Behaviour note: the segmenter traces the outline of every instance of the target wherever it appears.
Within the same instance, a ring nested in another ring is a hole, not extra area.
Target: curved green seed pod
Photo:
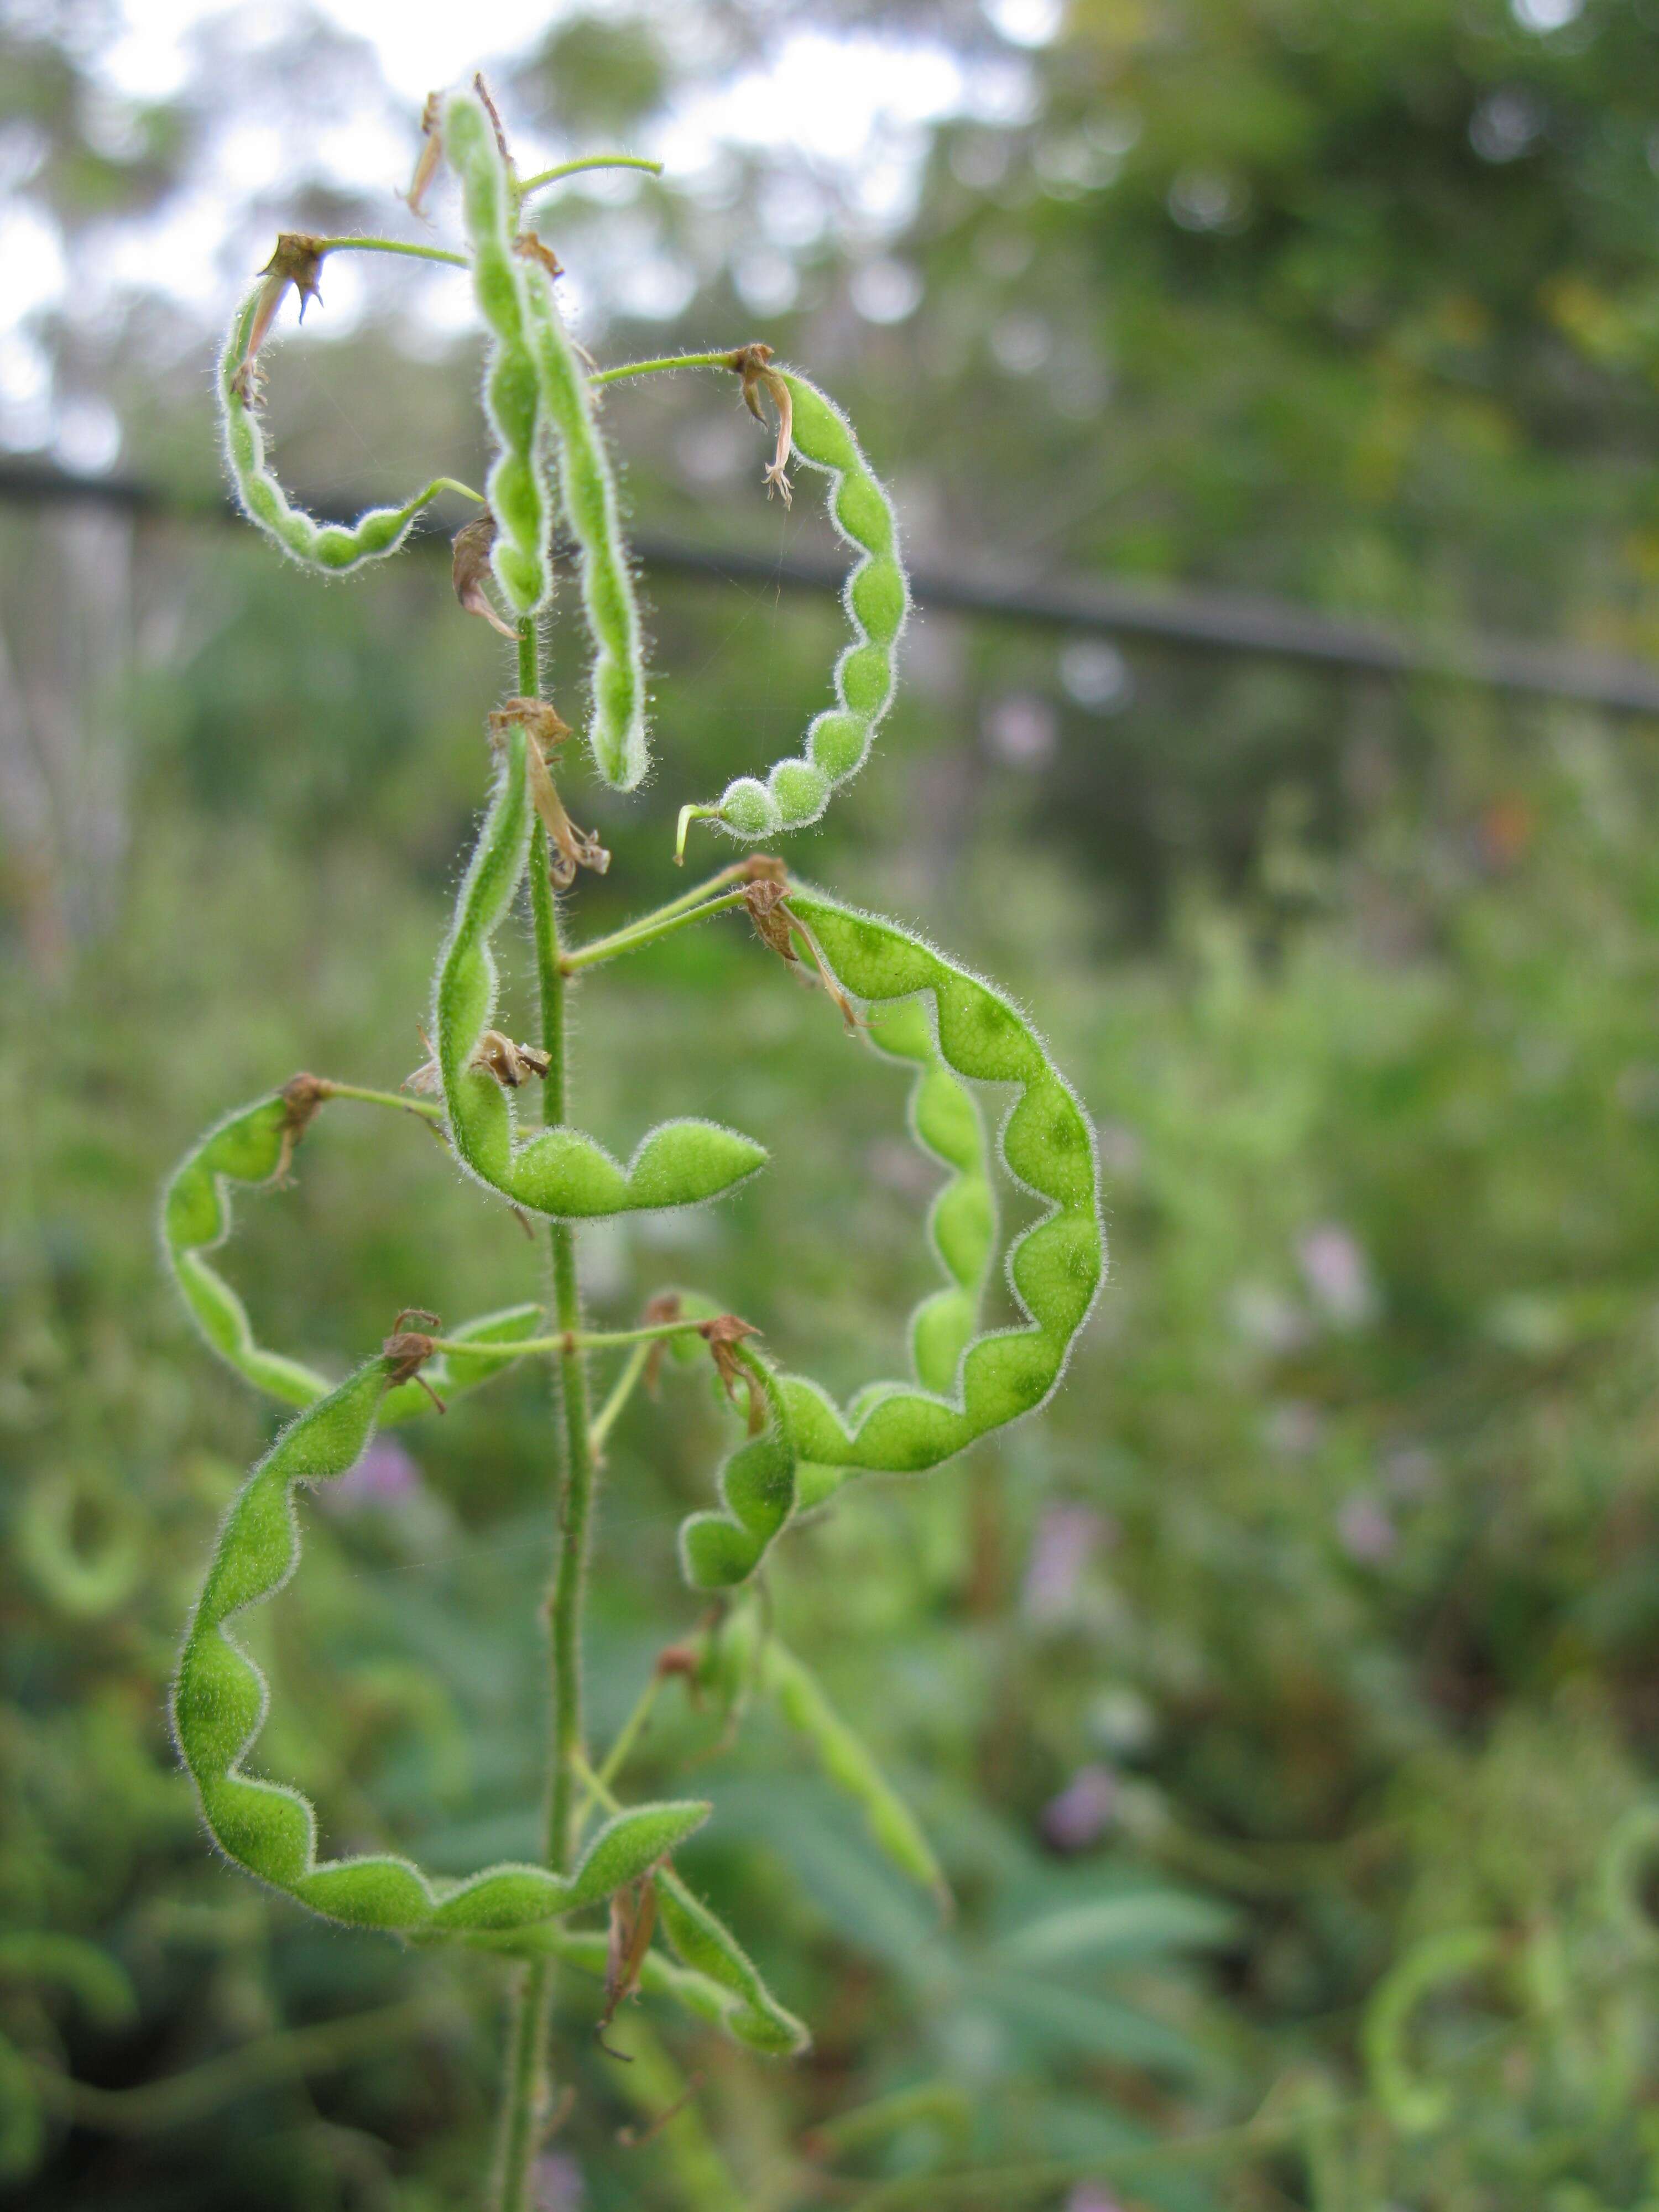
[[[556,1218],[577,1220],[700,1204],[729,1192],[765,1164],[765,1151],[744,1135],[706,1121],[683,1118],[660,1125],[647,1134],[625,1167],[587,1135],[562,1124],[518,1138],[511,1095],[488,1069],[473,1064],[496,1003],[497,976],[489,941],[511,906],[527,861],[533,816],[527,789],[525,732],[514,726],[503,738],[498,778],[458,900],[437,979],[432,1030],[453,1150],[475,1178],[525,1208]]]
[[[450,485],[446,478],[434,480],[402,507],[371,508],[353,526],[320,523],[288,499],[270,465],[263,426],[247,395],[246,353],[264,289],[262,283],[246,296],[233,322],[218,364],[217,386],[224,452],[239,503],[246,515],[295,560],[331,574],[341,574],[367,561],[386,556],[400,549],[418,512]]]
[[[798,1460],[787,1402],[771,1369],[742,1344],[731,1346],[731,1354],[763,1395],[766,1425],[728,1456],[719,1474],[717,1486],[724,1510],[704,1511],[688,1517],[678,1532],[682,1569],[691,1588],[705,1590],[724,1589],[749,1579],[795,1510]]]
[[[486,501],[498,529],[491,550],[492,568],[510,605],[522,616],[539,607],[551,592],[550,507],[540,453],[542,412],[529,335],[527,300],[531,287],[529,266],[515,251],[516,210],[513,185],[491,123],[480,100],[471,91],[452,93],[445,105],[441,133],[445,152],[461,184],[464,219],[471,255],[475,297],[492,337],[484,382],[485,409],[499,448],[486,483]]]
[[[100,1486],[63,1474],[41,1475],[24,1495],[17,1516],[14,1540],[15,1555],[43,1595],[59,1613],[74,1619],[88,1620],[109,1614],[125,1602],[143,1573],[144,1559],[140,1528],[129,1502],[117,1492],[105,1498]],[[77,1508],[84,1499],[104,1510],[107,1522],[100,1538],[89,1548],[76,1538]]]
[[[180,1164],[167,1187],[161,1213],[162,1241],[169,1267],[189,1312],[209,1346],[252,1385],[295,1407],[310,1406],[334,1388],[329,1379],[303,1364],[258,1345],[242,1301],[205,1256],[226,1243],[234,1226],[231,1184],[267,1185],[282,1176],[308,1113],[280,1091],[231,1113],[204,1136]],[[481,1348],[477,1353],[441,1355],[428,1362],[422,1372],[440,1397],[447,1398],[486,1382],[513,1362],[511,1352],[496,1358]],[[543,1318],[540,1307],[525,1304],[469,1321],[453,1330],[455,1339],[509,1344],[534,1334]],[[418,1382],[410,1379],[387,1390],[377,1417],[380,1426],[403,1421],[430,1407],[431,1401]]]
[[[525,270],[531,337],[543,416],[556,435],[562,509],[577,552],[585,615],[594,649],[586,742],[600,777],[614,787],[629,791],[640,782],[649,764],[643,635],[612,470],[595,416],[587,380],[562,322],[547,274],[532,264]]]
[[[803,756],[777,763],[763,781],[747,776],[733,781],[709,813],[734,837],[750,842],[809,824],[822,817],[833,789],[851,779],[865,763],[874,733],[894,696],[897,648],[908,611],[908,587],[889,496],[866,461],[849,422],[835,404],[798,372],[775,371],[788,389],[792,404],[793,449],[802,461],[830,476],[829,512],[838,534],[860,554],[848,578],[842,598],[855,635],[833,672],[836,703],[818,714],[807,727]]]
[[[782,1378],[799,1456],[799,1504],[818,1504],[855,1472],[921,1472],[948,1458],[982,1435],[1038,1408],[1053,1393],[1100,1287],[1105,1261],[1094,1136],[1078,1101],[1027,1022],[1000,994],[892,922],[859,913],[816,892],[791,890],[789,908],[811,928],[832,974],[851,997],[879,1009],[896,1001],[931,1000],[938,1062],[952,1077],[1018,1086],[998,1137],[1001,1161],[1014,1182],[1047,1204],[1044,1216],[1012,1241],[1006,1257],[1007,1279],[1027,1322],[976,1336],[952,1361],[949,1387],[942,1380],[961,1314],[945,1328],[916,1330],[920,1389],[890,1382],[866,1388],[842,1415],[817,1383],[797,1375]],[[936,1207],[935,1237],[970,1273],[987,1213],[976,1199],[957,1222]],[[917,1129],[945,1158],[969,1157],[955,1104],[940,1091]]]
[[[709,1656],[723,1685],[739,1696],[751,1684],[773,1699],[784,1720],[810,1744],[826,1778],[861,1808],[874,1840],[899,1869],[929,1891],[948,1910],[951,1893],[939,1863],[913,1814],[888,1781],[866,1745],[836,1712],[813,1673],[761,1622],[752,1605],[732,1613],[719,1628]]]
[[[1500,1956],[1502,1946],[1495,1931],[1468,1927],[1425,1937],[1391,1968],[1371,1995],[1362,2025],[1361,2043],[1372,2091],[1393,2124],[1407,2135],[1427,2135],[1445,2125],[1453,2113],[1453,2094],[1444,2081],[1423,2077],[1407,2050],[1411,2021],[1423,1999],[1436,1990],[1475,1973]]]
[[[725,2021],[732,2033],[755,2049],[781,2055],[796,2054],[808,2048],[811,2038],[804,2023],[777,2002],[750,1958],[725,1924],[668,1869],[658,1875],[658,1922],[683,1965],[725,1990],[732,2002]]]
[[[711,1808],[702,1802],[658,1803],[620,1813],[596,1834],[569,1877],[531,1865],[496,1865],[460,1883],[438,1884],[404,1858],[384,1854],[318,1863],[313,1808],[298,1791],[244,1773],[241,1764],[264,1724],[268,1688],[258,1668],[224,1632],[228,1620],[279,1589],[298,1564],[299,1540],[291,1494],[295,1485],[337,1478],[356,1463],[372,1435],[386,1380],[386,1362],[377,1358],[291,1422],[250,1475],[227,1516],[183,1648],[171,1704],[175,1735],[215,1840],[238,1865],[324,1916],[349,1925],[437,1936],[519,1927],[597,1903],[643,1875],[704,1821]]]
[[[725,2029],[746,2045],[775,2055],[799,2047],[793,2040],[787,2040],[773,2013],[756,2010],[736,1990],[691,1967],[679,1965],[657,1949],[647,1949],[639,1965],[639,1989],[647,1994],[664,1996],[697,2018]],[[517,1958],[546,1955],[604,1981],[609,1966],[609,1939],[604,1931],[576,1931],[552,1920],[508,1934],[469,1936],[467,1946]]]

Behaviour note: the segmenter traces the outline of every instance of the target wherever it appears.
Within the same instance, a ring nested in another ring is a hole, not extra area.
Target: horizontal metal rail
[[[910,581],[920,607],[1072,630],[1150,639],[1180,647],[1257,655],[1331,669],[1462,681],[1505,692],[1571,700],[1620,712],[1659,715],[1659,666],[1634,659],[1479,633],[1427,635],[1328,615],[1275,599],[1232,592],[1146,586],[1103,580],[1026,580],[988,567],[972,571],[914,570]],[[137,514],[200,521],[237,520],[230,501],[190,501],[140,480],[85,475],[34,463],[0,462],[0,501],[39,506],[94,502]],[[844,565],[832,559],[704,545],[646,532],[634,541],[643,567],[664,573],[839,593],[845,581]],[[351,520],[359,508],[325,496],[307,499],[309,510],[324,520]],[[430,529],[422,534],[434,544],[446,541]]]

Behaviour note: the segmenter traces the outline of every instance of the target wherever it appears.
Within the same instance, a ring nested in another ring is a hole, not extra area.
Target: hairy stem
[[[599,1458],[606,1438],[643,1376],[651,1352],[649,1343],[636,1345],[598,1414],[590,1425],[589,1438],[590,1450]]]
[[[557,1557],[549,1599],[552,1712],[546,1792],[544,1858],[553,1871],[568,1872],[571,1850],[573,1773],[582,1748],[580,1662],[582,1617],[595,1464],[589,1440],[591,1417],[585,1352],[574,1342],[582,1322],[574,1229],[568,1222],[548,1224],[555,1317],[561,1334],[554,1349],[563,1430],[562,1475]],[[525,2212],[543,2116],[546,2109],[546,2045],[551,1963],[538,1960],[526,1969],[520,1986],[509,2047],[501,2139],[501,2212]],[[544,1085],[544,1117],[550,1126],[563,1122],[568,1109],[566,979],[561,969],[557,921],[549,876],[545,835],[538,826],[529,866],[544,1050],[550,1062]],[[539,642],[533,617],[519,623],[518,693],[526,698],[541,696]]]
[[[471,266],[465,255],[422,243],[401,241],[379,237],[341,235],[316,240],[317,252],[324,254],[342,251],[367,251],[418,258],[461,268]]]
[[[592,941],[562,957],[560,967],[566,976],[653,942],[675,931],[744,903],[744,891],[737,890],[694,903],[678,902],[656,915],[649,915],[607,937]]]
[[[434,1101],[335,1081],[330,1079],[319,1079],[319,1092],[322,1097],[353,1100],[410,1113],[435,1125],[444,1121],[444,1109]]]
[[[523,181],[517,189],[520,204],[533,191],[579,173],[604,169],[630,169],[660,176],[664,164],[653,159],[619,155],[597,155],[576,158],[547,169]]]
[[[722,350],[654,358],[618,365],[591,374],[588,380],[592,386],[604,386],[633,377],[656,373],[670,373],[682,369],[731,367],[731,348]]]
[[[473,1353],[484,1343],[494,1355],[529,1356],[552,1354],[577,1355],[589,1351],[650,1346],[653,1342],[701,1330],[708,1324],[703,1317],[689,1317],[618,1331],[590,1331],[577,1329],[539,1338],[514,1339],[497,1344],[487,1339],[455,1340],[435,1336],[429,1340],[433,1352]],[[600,1425],[596,1420],[590,1430],[590,1450],[592,1434]]]

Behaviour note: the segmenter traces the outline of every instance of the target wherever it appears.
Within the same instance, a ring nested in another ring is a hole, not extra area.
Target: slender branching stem
[[[650,158],[608,154],[579,157],[555,166],[521,182],[517,189],[521,205],[531,193],[581,173],[606,169],[629,169],[660,176],[664,164]]]
[[[589,1448],[597,1459],[601,1456],[607,1437],[643,1376],[650,1356],[651,1347],[647,1342],[635,1346],[600,1410],[589,1427]]]
[[[319,1089],[322,1097],[348,1099],[410,1113],[435,1125],[444,1121],[444,1110],[436,1102],[319,1078]]]
[[[591,374],[588,381],[592,386],[605,386],[627,379],[653,374],[696,368],[730,368],[732,349],[727,349],[654,358],[618,365]]]
[[[696,1331],[708,1325],[704,1318],[684,1318],[620,1331],[591,1331],[578,1329],[534,1338],[499,1342],[477,1338],[462,1340],[434,1336],[429,1340],[434,1352],[475,1353],[483,1346],[491,1356],[578,1355],[589,1352],[635,1346],[647,1347],[655,1341]],[[591,1439],[596,1421],[588,1432]]]
[[[682,902],[642,919],[607,937],[592,941],[563,956],[560,965],[566,977],[656,941],[677,931],[743,904],[745,892],[738,889],[707,900],[698,896],[695,902]]]
[[[396,240],[385,238],[352,235],[322,239],[316,241],[317,252],[325,254],[343,251],[365,251],[403,256],[463,268],[471,266],[466,255],[422,243]]]
[[[581,1676],[582,1616],[595,1472],[585,1351],[578,1344],[582,1319],[574,1228],[566,1221],[548,1224],[554,1310],[561,1334],[543,1346],[554,1356],[562,1419],[563,1462],[558,1548],[549,1601],[552,1711],[546,1788],[544,1858],[553,1871],[568,1872],[573,1838],[573,1770],[582,1747]],[[509,2043],[501,2155],[500,2212],[525,2212],[546,2098],[546,2049],[551,1962],[539,1960],[524,1969]],[[556,1126],[567,1119],[568,1092],[566,994],[544,832],[537,826],[529,872],[544,1049],[550,1061],[543,1088],[544,1120]],[[541,696],[539,641],[533,616],[519,624],[518,689],[521,697]]]
[[[665,1677],[653,1668],[634,1706],[610,1747],[594,1778],[608,1790],[622,1770],[650,1716]],[[576,1808],[574,1817],[579,1833],[598,1801],[598,1792],[591,1784],[585,1786],[583,1796]]]

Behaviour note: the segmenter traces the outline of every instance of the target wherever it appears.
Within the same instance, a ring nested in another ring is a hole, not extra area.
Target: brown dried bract
[[[234,387],[246,405],[254,404],[257,357],[273,325],[282,303],[291,285],[300,292],[301,321],[308,301],[320,297],[319,278],[325,248],[321,240],[307,234],[280,234],[271,258],[260,273],[264,278],[244,354],[233,378]]]
[[[774,459],[763,473],[769,496],[775,489],[781,494],[787,507],[792,503],[792,489],[785,471],[793,447],[793,403],[787,380],[769,365],[774,358],[773,348],[763,342],[752,342],[725,356],[725,365],[741,378],[744,403],[756,419],[764,424],[766,419],[758,398],[763,387],[772,402],[778,418]]]
[[[556,279],[563,274],[562,268],[551,248],[534,232],[526,231],[520,234],[514,241],[514,250],[521,257],[534,262],[542,268],[550,279]]]
[[[766,1423],[766,1398],[763,1386],[751,1368],[739,1358],[735,1347],[747,1338],[759,1334],[758,1329],[736,1315],[726,1314],[702,1323],[698,1332],[710,1350],[721,1383],[729,1400],[735,1404],[739,1386],[747,1393],[747,1431],[750,1437],[760,1433]]]
[[[511,179],[516,180],[511,155],[500,112],[482,73],[474,73],[473,88],[490,118],[499,151]]]
[[[518,632],[499,615],[485,588],[492,573],[490,556],[498,529],[494,517],[487,511],[460,527],[452,540],[452,576],[457,599],[465,611],[486,620],[500,635],[516,642]]]
[[[514,697],[488,718],[492,743],[499,744],[507,729],[521,725],[526,737],[526,769],[532,799],[550,843],[549,874],[556,889],[568,889],[580,866],[602,875],[609,869],[611,855],[593,835],[579,829],[567,813],[547,766],[545,748],[561,744],[572,732],[549,701],[531,697]]]
[[[396,1316],[392,1331],[383,1342],[383,1354],[389,1365],[389,1388],[410,1380],[417,1381],[441,1414],[447,1409],[421,1370],[435,1352],[434,1335],[428,1331],[407,1329],[404,1324],[411,1320],[427,1322],[433,1333],[441,1328],[439,1316],[425,1309],[404,1309]]]
[[[596,2030],[596,2039],[610,2056],[630,2063],[627,2054],[616,2050],[605,2041],[605,2033],[621,2004],[637,1990],[641,1966],[653,1932],[656,1917],[656,1895],[653,1868],[636,1883],[617,1889],[611,1898],[605,1980],[606,2003]]]
[[[744,890],[744,903],[757,933],[763,943],[787,963],[796,964],[799,959],[792,942],[793,917],[787,905],[787,885],[775,878],[767,878],[750,882]]]
[[[532,1075],[544,1079],[553,1063],[549,1054],[528,1043],[517,1043],[495,1029],[483,1030],[469,1066],[487,1072],[506,1088],[517,1089]]]
[[[422,143],[411,183],[404,199],[411,212],[421,218],[426,216],[422,201],[440,164],[442,150],[441,131],[441,95],[435,92],[428,96],[422,117]]]
[[[332,1088],[325,1080],[303,1072],[292,1078],[279,1091],[284,1108],[279,1158],[269,1180],[271,1187],[280,1188],[286,1182],[295,1146],[305,1133],[316,1112],[332,1093]]]

